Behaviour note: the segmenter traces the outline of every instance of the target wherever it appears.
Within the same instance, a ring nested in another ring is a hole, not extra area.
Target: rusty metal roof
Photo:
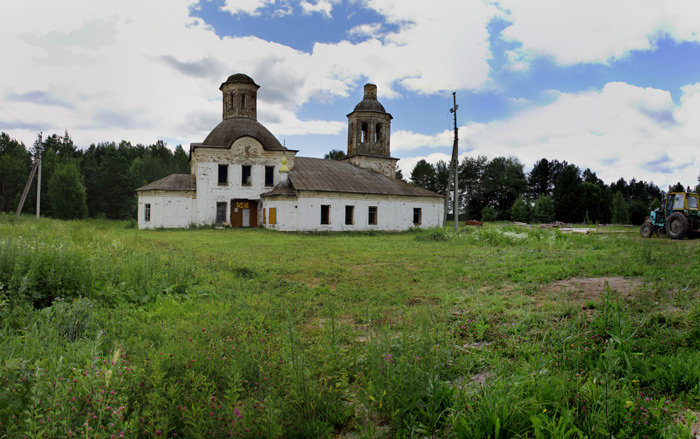
[[[233,142],[239,138],[248,136],[254,138],[260,142],[265,150],[272,151],[283,151],[287,150],[275,137],[271,132],[256,120],[242,117],[233,117],[222,121],[212,130],[202,143],[198,144],[192,144],[192,148],[203,147],[228,148]]]
[[[377,172],[361,168],[348,162],[315,158],[297,157],[294,160],[294,168],[289,173],[289,180],[296,191],[311,191],[334,192],[356,193],[427,197],[442,197],[442,195],[396,179],[389,178]]]
[[[291,185],[289,180],[278,183],[270,192],[261,194],[261,196],[269,197],[274,196],[295,196],[298,194]]]
[[[164,191],[196,191],[196,183],[195,176],[191,174],[173,174],[136,189],[136,191],[161,190]]]

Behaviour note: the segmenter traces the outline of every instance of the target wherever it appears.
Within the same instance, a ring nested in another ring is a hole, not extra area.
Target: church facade
[[[202,142],[190,144],[190,174],[174,174],[138,188],[138,225],[140,229],[175,228],[212,224],[234,227],[262,227],[284,231],[356,231],[373,230],[400,231],[413,227],[428,228],[441,226],[443,221],[443,196],[396,179],[395,174],[397,159],[390,156],[390,125],[392,117],[377,99],[377,88],[372,84],[365,85],[363,99],[348,116],[348,138],[347,157],[342,160],[328,160],[295,156],[298,151],[286,148],[257,119],[257,91],[260,87],[248,76],[240,73],[230,76],[221,86],[223,109],[223,119]]]

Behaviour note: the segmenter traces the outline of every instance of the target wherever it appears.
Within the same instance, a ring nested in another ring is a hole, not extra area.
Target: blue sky
[[[148,1],[32,0],[2,3],[0,14],[8,18],[0,33],[14,69],[0,71],[0,129],[30,145],[38,132],[68,132],[80,146],[102,141],[126,139],[138,144],[163,139],[172,146],[200,142],[222,117],[218,85],[231,73],[246,72],[260,84],[258,118],[281,140],[304,156],[321,156],[330,149],[346,149],[346,115],[360,101],[365,82],[377,83],[380,101],[392,115],[392,152],[407,175],[418,160],[448,160],[451,149],[451,91],[457,91],[461,155],[516,156],[528,169],[540,158],[565,160],[593,170],[606,181],[636,178],[663,186],[680,181],[687,185],[697,183],[700,167],[700,3],[693,0],[557,0],[434,0],[428,8],[423,0],[153,0]],[[39,8],[46,12],[39,18],[33,12]]]

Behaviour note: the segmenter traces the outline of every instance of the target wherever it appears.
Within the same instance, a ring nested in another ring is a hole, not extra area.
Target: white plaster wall
[[[193,221],[193,212],[194,202],[192,192],[174,193],[176,192],[163,192],[157,193],[141,193],[138,200],[138,225],[139,229],[171,228],[188,228]],[[151,204],[150,222],[145,222],[145,204]]]
[[[412,227],[429,228],[442,226],[443,206],[442,198],[385,196],[333,193],[300,192],[297,199],[274,198],[264,199],[263,208],[268,209],[272,207],[277,208],[277,225],[265,224],[265,227],[282,231],[365,231],[369,230],[388,231],[402,231]],[[321,205],[330,205],[330,224],[321,226]],[[345,225],[345,205],[354,205],[354,225]],[[377,206],[377,225],[369,225],[369,206]],[[422,208],[422,220],[420,225],[413,225],[413,208]]]
[[[230,203],[232,199],[241,199],[260,200],[260,194],[272,190],[274,186],[265,186],[265,166],[275,166],[273,176],[275,185],[281,181],[282,177],[279,171],[281,165],[279,157],[267,154],[255,139],[246,138],[235,141],[232,150],[243,150],[246,154],[233,155],[227,150],[220,157],[214,156],[208,157],[208,161],[199,161],[196,166],[196,184],[197,190],[195,223],[199,225],[214,224],[216,220],[216,202],[227,202],[226,225],[230,220]],[[224,185],[218,185],[218,164],[228,164],[228,182]],[[242,165],[251,165],[251,186],[242,185]]]

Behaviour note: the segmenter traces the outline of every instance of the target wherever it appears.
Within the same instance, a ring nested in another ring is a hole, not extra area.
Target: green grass
[[[0,216],[0,437],[176,437],[557,437],[689,437],[693,414],[700,410],[700,240],[639,239],[637,230],[614,228],[612,233],[584,235],[500,224],[479,228],[359,234],[286,234],[262,230],[138,231],[125,222],[97,221],[66,222]],[[579,291],[565,286],[577,278],[609,278],[612,285],[628,285],[623,290]]]

